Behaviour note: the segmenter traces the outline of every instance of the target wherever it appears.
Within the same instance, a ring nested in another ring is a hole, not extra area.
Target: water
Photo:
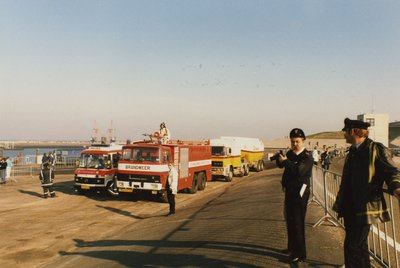
[[[84,150],[82,149],[76,149],[67,148],[69,149],[57,148],[26,148],[28,149],[20,150],[3,150],[3,157],[8,157],[13,158],[18,157],[18,153],[21,152],[21,157],[28,156],[36,156],[37,154],[37,149],[39,149],[39,155],[43,155],[45,153],[48,155],[49,152],[54,152],[54,150],[56,151],[57,155],[62,154],[62,155],[71,156],[75,156],[80,155],[80,153]]]

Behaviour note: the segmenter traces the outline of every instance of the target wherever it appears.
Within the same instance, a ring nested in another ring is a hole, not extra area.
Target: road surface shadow
[[[99,205],[96,205],[97,207],[102,208],[107,210],[118,214],[124,216],[130,217],[136,219],[143,219],[152,218],[161,217],[165,217],[165,215],[156,215],[152,216],[142,215],[135,215],[131,214],[131,212],[126,211],[122,210],[112,207],[107,207]]]
[[[209,241],[182,241],[148,240],[110,240],[86,241],[74,239],[77,248],[114,247],[126,246],[130,248],[126,250],[104,250],[80,252],[68,252],[60,251],[59,254],[65,256],[79,255],[87,257],[107,260],[116,262],[127,267],[147,267],[151,266],[170,267],[247,267],[260,267],[259,262],[259,258],[265,258],[266,263],[264,267],[268,267],[267,259],[265,256],[271,257],[280,262],[285,262],[287,257],[281,253],[280,249],[265,247],[242,243],[221,242]],[[134,247],[157,248],[156,252],[152,250],[145,253],[141,250],[136,251],[132,249]],[[234,254],[241,257],[228,260],[223,257],[227,254]],[[197,254],[189,253],[200,248],[199,252],[206,252],[207,256],[203,254]],[[252,258],[247,257],[257,255],[257,264],[252,264]],[[163,251],[169,252],[167,254],[159,253]],[[187,254],[181,254],[182,251],[187,252]],[[223,258],[219,259],[220,255]],[[241,256],[247,256],[242,258]]]
[[[21,189],[17,191],[21,192],[19,193],[26,194],[38,197],[43,198],[43,193],[39,193],[31,191],[28,191],[22,190]]]

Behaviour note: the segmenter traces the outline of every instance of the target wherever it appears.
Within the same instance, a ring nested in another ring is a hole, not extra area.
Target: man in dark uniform
[[[43,195],[44,198],[46,198],[50,195],[52,197],[56,197],[56,196],[53,185],[54,174],[52,170],[50,169],[49,168],[49,163],[47,162],[43,164],[43,168],[39,176],[40,179],[42,184],[44,194]]]
[[[284,254],[289,254],[288,263],[293,263],[305,260],[306,256],[305,227],[305,219],[308,200],[310,192],[310,179],[314,161],[310,153],[305,148],[305,134],[301,129],[295,128],[290,132],[291,148],[287,153],[286,156],[279,154],[279,158],[276,159],[276,163],[279,168],[285,168],[282,178],[282,185],[285,190],[285,208],[288,238],[288,248],[282,251]]]
[[[370,261],[367,243],[367,240],[371,224],[390,221],[390,211],[386,204],[383,194],[382,188],[384,181],[388,186],[389,192],[399,199],[400,189],[400,173],[394,163],[388,150],[383,144],[375,142],[368,138],[368,128],[371,124],[358,120],[352,120],[346,117],[343,130],[346,142],[352,145],[350,151],[346,157],[342,175],[342,182],[334,205],[332,209],[339,213],[338,217],[344,217],[344,222],[346,234],[344,245],[345,268],[353,268],[370,267]]]

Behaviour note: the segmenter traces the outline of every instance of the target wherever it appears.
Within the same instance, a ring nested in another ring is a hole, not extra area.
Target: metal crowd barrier
[[[16,178],[21,177],[35,177],[39,175],[41,168],[41,164],[38,164],[35,163],[31,164],[14,164],[11,168],[10,178],[7,179],[10,180],[17,182]],[[79,158],[67,157],[62,157],[56,164],[56,170],[59,168],[68,168],[77,167],[78,159]]]
[[[399,228],[400,220],[399,206],[393,206],[392,197],[384,188],[384,196],[390,210],[392,220],[389,222],[371,225],[368,241],[368,246],[371,257],[382,267],[394,267],[399,268],[398,251],[400,251],[400,246],[397,239],[396,227]],[[336,199],[336,198],[342,178],[341,174],[336,173],[326,170],[314,165],[311,183],[312,197],[309,202],[315,202],[321,205],[325,209],[325,214],[315,223],[313,227],[319,226],[325,222],[329,222],[344,229],[343,219],[338,220],[338,214],[332,210],[332,207]],[[399,204],[396,199],[395,204]],[[375,267],[372,263],[371,267]]]

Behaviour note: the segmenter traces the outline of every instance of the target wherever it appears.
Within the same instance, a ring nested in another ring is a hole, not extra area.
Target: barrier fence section
[[[41,168],[41,164],[31,163],[33,164],[28,164],[27,165],[25,161],[24,164],[14,164],[11,169],[10,176],[9,180],[17,181],[16,177],[17,178],[26,176],[35,177],[39,175]],[[70,168],[77,167],[78,163],[78,158],[70,157],[63,157],[57,161],[55,169],[62,168]]]
[[[400,251],[400,245],[396,242],[398,235],[395,231],[397,226],[399,227],[400,219],[399,206],[393,206],[393,199],[387,190],[383,189],[385,199],[390,209],[391,221],[383,223],[371,225],[368,241],[368,246],[371,257],[382,267],[394,267],[399,268],[398,251]],[[312,197],[309,202],[315,202],[321,205],[325,209],[325,214],[315,223],[313,227],[319,226],[323,223],[327,221],[334,225],[344,229],[343,219],[338,219],[338,214],[331,209],[336,199],[336,198],[342,178],[341,174],[331,172],[320,167],[314,165],[311,183]],[[400,204],[396,198],[395,204]]]

